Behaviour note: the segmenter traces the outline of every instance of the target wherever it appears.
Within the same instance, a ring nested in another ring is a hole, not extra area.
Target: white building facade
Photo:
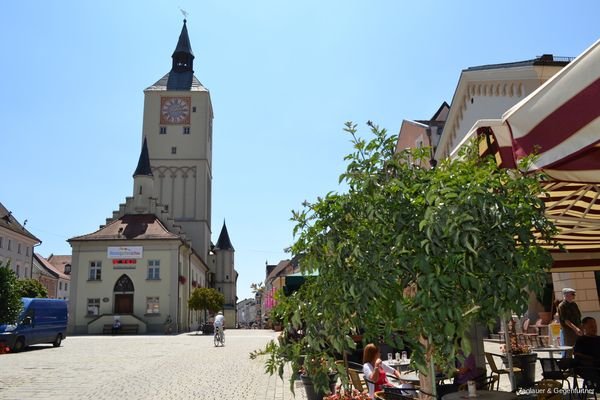
[[[145,91],[141,155],[133,177],[133,196],[126,199],[98,231],[69,239],[72,248],[70,316],[72,333],[99,333],[117,317],[125,324],[137,325],[139,333],[168,333],[195,330],[203,323],[203,312],[189,309],[188,300],[196,287],[214,287],[225,294],[225,311],[228,325],[234,326],[236,322],[235,306],[237,273],[234,268],[233,247],[224,225],[221,234],[227,237],[216,246],[211,246],[212,126],[212,107],[209,92],[193,74],[193,56],[185,20],[174,52],[171,71]]]

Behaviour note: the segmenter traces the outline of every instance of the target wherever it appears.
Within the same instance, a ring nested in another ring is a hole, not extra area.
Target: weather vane
[[[188,12],[187,12],[183,9],[181,7],[179,8],[185,19],[187,19],[188,15]]]

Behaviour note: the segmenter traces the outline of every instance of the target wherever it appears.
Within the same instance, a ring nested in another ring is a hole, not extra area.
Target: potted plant
[[[370,400],[370,399],[367,393],[360,393],[357,389],[353,388],[352,389],[348,388],[343,385],[338,385],[336,389],[335,393],[332,394],[323,398],[323,400]]]
[[[307,333],[316,334],[320,329],[319,324],[304,325],[301,315],[311,306],[300,299],[309,284],[305,284],[300,290],[292,294],[289,298],[283,295],[279,296],[277,304],[272,310],[271,315],[286,324],[278,338],[268,343],[264,349],[256,351],[250,354],[251,359],[265,354],[267,358],[265,365],[267,372],[271,374],[277,373],[282,379],[285,365],[290,365],[292,370],[296,372],[291,379],[300,378],[303,383],[306,394],[308,400],[322,400],[324,396],[334,392],[340,367],[336,363],[332,346],[309,340]],[[290,389],[294,392],[294,380],[290,380]],[[300,314],[292,313],[300,307]]]
[[[515,383],[517,388],[528,388],[533,387],[535,380],[535,366],[537,358],[537,353],[533,353],[530,346],[519,342],[516,335],[512,334],[510,337],[510,347],[507,351],[507,345],[500,345],[500,351],[505,354],[502,358],[504,365],[508,367],[508,354],[509,352],[512,359],[513,367],[517,367],[521,369],[521,373],[515,374]]]

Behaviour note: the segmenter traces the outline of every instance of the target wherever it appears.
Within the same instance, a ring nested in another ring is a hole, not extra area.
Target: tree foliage
[[[48,293],[47,288],[38,281],[34,279],[29,278],[17,281],[17,289],[20,297],[39,298],[48,298]]]
[[[21,297],[17,289],[17,277],[13,270],[9,267],[10,262],[6,261],[4,264],[0,263],[0,324],[12,324],[16,322],[19,314],[22,309]]]
[[[224,295],[213,288],[197,288],[193,291],[191,296],[188,302],[189,307],[193,310],[207,310],[214,313],[222,309],[224,305]]]
[[[458,353],[459,341],[475,322],[491,324],[500,316],[512,311],[523,312],[527,306],[528,290],[541,288],[551,261],[550,253],[540,245],[552,246],[555,227],[545,218],[540,176],[526,175],[514,170],[498,169],[493,158],[480,159],[475,146],[467,146],[457,159],[442,161],[433,169],[419,167],[428,157],[429,149],[395,152],[395,138],[371,124],[372,140],[367,141],[357,136],[356,125],[347,122],[345,130],[350,135],[354,150],[346,158],[347,168],[339,179],[348,189],[342,193],[331,192],[313,202],[305,202],[302,210],[293,212],[295,242],[292,248],[293,256],[301,256],[301,269],[308,274],[318,270],[319,275],[313,282],[280,304],[288,326],[294,329],[305,327],[305,336],[299,341],[288,340],[285,332],[278,346],[270,346],[267,369],[275,373],[284,361],[293,361],[300,352],[311,358],[325,357],[328,361],[321,371],[321,382],[326,382],[324,375],[336,356],[355,347],[349,335],[355,330],[364,329],[365,342],[385,342],[400,348],[407,346],[413,350],[411,358],[417,367],[426,374],[429,362],[450,370]]]

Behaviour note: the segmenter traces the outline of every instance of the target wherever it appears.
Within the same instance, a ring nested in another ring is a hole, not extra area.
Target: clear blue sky
[[[403,119],[429,119],[443,101],[451,102],[461,70],[470,66],[525,60],[546,53],[575,57],[600,37],[600,4],[596,1],[430,1],[286,0],[70,1],[4,1],[0,6],[1,138],[2,150],[0,200],[21,223],[27,218],[27,228],[44,242],[35,250],[43,255],[72,253],[66,239],[96,230],[132,191],[132,174],[137,163],[141,141],[143,90],[167,73],[183,20],[179,7],[188,11],[188,28],[195,59],[195,76],[210,90],[214,109],[213,200],[213,242],[217,239],[224,218],[234,246],[240,300],[250,296],[250,283],[264,280],[265,262],[274,263],[289,256],[282,251],[292,243],[291,209],[299,209],[302,202],[338,189],[337,180],[344,167],[343,156],[352,150],[342,130],[345,121],[353,120],[366,132],[365,122],[369,119],[396,134]]]

